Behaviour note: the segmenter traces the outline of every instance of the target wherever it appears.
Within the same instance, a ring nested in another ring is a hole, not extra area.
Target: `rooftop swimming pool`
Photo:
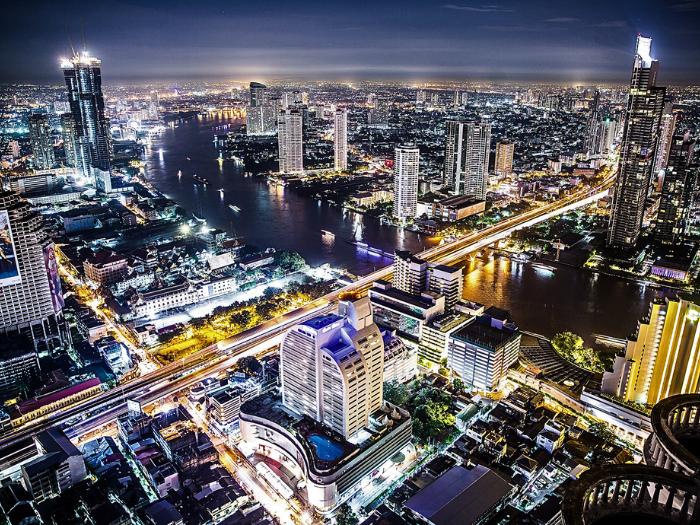
[[[330,462],[335,461],[342,457],[344,452],[344,447],[339,443],[327,437],[320,434],[310,434],[307,439],[311,444],[318,459],[322,461]]]

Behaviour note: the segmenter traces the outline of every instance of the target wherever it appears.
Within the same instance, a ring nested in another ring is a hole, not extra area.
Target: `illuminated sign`
[[[0,287],[18,284],[21,282],[21,277],[17,259],[15,246],[9,220],[9,216],[6,210],[0,210]]]
[[[55,312],[59,312],[63,309],[64,305],[60,278],[58,272],[58,264],[56,259],[54,243],[51,243],[44,248],[44,258],[45,268],[47,272],[53,307]]]

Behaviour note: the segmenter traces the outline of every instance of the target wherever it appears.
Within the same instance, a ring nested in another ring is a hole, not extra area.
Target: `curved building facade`
[[[322,512],[330,511],[347,498],[362,479],[388,461],[411,442],[412,424],[409,414],[403,410],[387,403],[372,415],[368,426],[351,441],[344,440],[342,436],[307,416],[300,416],[284,408],[278,395],[267,394],[249,401],[242,405],[240,413],[240,429],[243,440],[254,449],[254,453],[271,461],[290,473],[292,477],[302,480],[295,488],[306,490],[306,498],[310,505]]]

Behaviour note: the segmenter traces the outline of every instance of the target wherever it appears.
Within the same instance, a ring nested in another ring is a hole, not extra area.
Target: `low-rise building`
[[[112,251],[101,251],[88,258],[83,263],[83,268],[86,278],[99,285],[109,286],[120,280],[127,272],[128,261],[125,257]]]
[[[82,454],[71,442],[60,428],[53,427],[36,435],[34,439],[40,456],[21,467],[24,486],[32,495],[35,501],[39,502],[63,492],[84,479],[87,474],[84,460]]]

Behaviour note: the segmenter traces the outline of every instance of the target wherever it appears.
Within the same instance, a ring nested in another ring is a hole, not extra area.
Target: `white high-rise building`
[[[349,439],[368,424],[370,414],[382,407],[383,394],[384,344],[380,331],[372,319],[369,299],[365,297],[354,301],[341,301],[337,314],[322,315],[295,326],[286,335],[281,348],[281,367],[282,401],[287,408],[299,414],[309,416]]]
[[[62,312],[64,306],[60,280],[53,245],[40,215],[14,192],[0,190],[0,285],[0,334],[17,333],[27,333],[34,341],[38,349],[52,349],[69,341]]]
[[[280,110],[278,117],[278,136],[279,158],[279,171],[282,173],[303,173],[303,117],[301,112],[295,108]]]
[[[485,199],[487,187],[490,146],[491,124],[483,123],[467,123],[464,135],[464,158],[463,171],[459,173],[454,187],[457,194],[472,195],[479,199]]]
[[[395,149],[394,170],[394,205],[393,210],[394,216],[402,220],[415,217],[417,206],[420,152],[418,147],[411,145],[403,145]]]
[[[336,171],[346,170],[348,165],[347,160],[348,149],[347,144],[347,109],[343,108],[338,108],[335,113],[334,130],[334,167]]]

